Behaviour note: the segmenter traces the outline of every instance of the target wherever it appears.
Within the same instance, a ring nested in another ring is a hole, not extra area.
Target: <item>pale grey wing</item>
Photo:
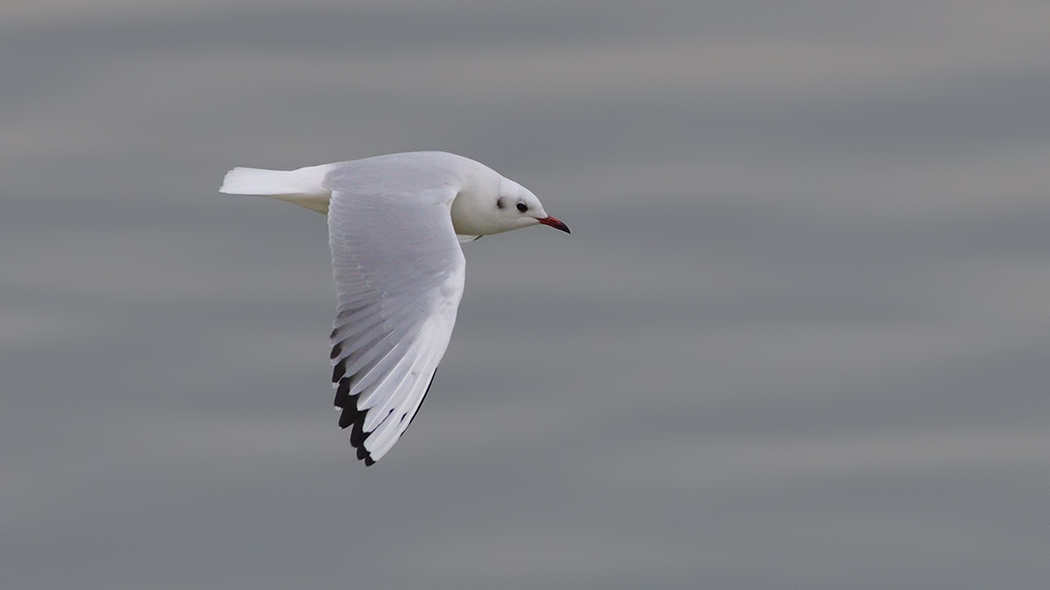
[[[351,429],[350,438],[359,459],[370,465],[383,456],[407,429],[425,396],[450,339],[464,285],[465,261],[452,225],[449,204],[455,195],[454,189],[442,188],[415,192],[363,193],[333,190],[328,217],[334,272],[338,290],[338,311],[331,338],[335,405],[343,409],[339,426]]]

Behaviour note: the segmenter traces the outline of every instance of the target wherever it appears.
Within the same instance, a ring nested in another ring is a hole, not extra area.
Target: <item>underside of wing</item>
[[[392,193],[333,191],[329,214],[329,228],[335,278],[339,291],[337,315],[331,337],[335,405],[343,410],[339,425],[350,430],[350,439],[359,459],[370,465],[382,457],[407,429],[430,388],[435,372],[449,342],[463,288],[465,262],[452,225],[448,205],[456,192],[446,188]]]

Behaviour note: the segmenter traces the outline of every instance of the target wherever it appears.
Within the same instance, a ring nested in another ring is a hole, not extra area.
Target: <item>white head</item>
[[[537,224],[544,224],[569,233],[569,229],[563,222],[546,214],[538,198],[526,188],[486,168],[484,172],[469,178],[453,202],[451,209],[452,220],[457,234],[476,236],[500,233]]]

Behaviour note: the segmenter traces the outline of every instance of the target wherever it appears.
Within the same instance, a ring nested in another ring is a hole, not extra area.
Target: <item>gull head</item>
[[[457,234],[473,236],[490,235],[539,224],[543,224],[568,233],[569,229],[563,222],[547,214],[539,200],[532,192],[515,182],[486,169],[489,174],[477,175],[466,182],[452,203],[451,214]]]

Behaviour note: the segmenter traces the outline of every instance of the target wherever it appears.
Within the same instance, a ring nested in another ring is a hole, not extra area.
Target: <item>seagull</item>
[[[548,215],[534,193],[479,162],[447,152],[408,152],[282,171],[239,167],[228,172],[219,191],[226,194],[261,195],[296,204],[326,215],[338,296],[337,313],[330,339],[334,405],[342,410],[338,426],[350,430],[350,440],[360,460],[370,466],[384,456],[408,428],[429,391],[439,363],[448,346],[464,288],[465,260],[460,244],[483,236],[541,224],[569,233],[565,223]]]

